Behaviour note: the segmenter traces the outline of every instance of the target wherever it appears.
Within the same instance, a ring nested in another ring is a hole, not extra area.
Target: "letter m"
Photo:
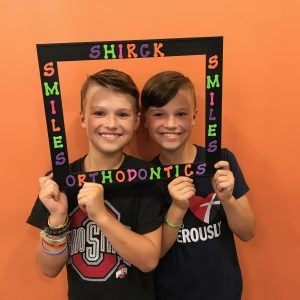
[[[55,93],[55,95],[59,95],[60,94],[58,88],[58,82],[55,81],[53,84],[52,88],[50,87],[49,86],[48,82],[44,82],[45,95],[47,96],[52,95]]]
[[[209,74],[207,77],[207,89],[210,89],[211,87],[214,88],[216,86],[218,89],[220,86],[219,79],[219,75],[217,74],[215,74],[214,79],[212,82],[211,77]]]

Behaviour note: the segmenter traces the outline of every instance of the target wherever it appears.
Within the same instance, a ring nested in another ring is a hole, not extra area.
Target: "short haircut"
[[[121,71],[116,70],[112,69],[105,69],[87,77],[81,89],[81,111],[84,111],[85,102],[85,98],[88,90],[92,85],[96,85],[108,88],[113,91],[121,93],[131,95],[134,99],[134,104],[135,112],[138,113],[139,111],[139,92],[135,83],[131,77],[127,74]]]
[[[165,71],[157,74],[150,78],[146,83],[142,91],[141,97],[142,109],[145,113],[150,107],[161,107],[167,104],[171,99],[175,97],[179,90],[183,88],[187,88],[191,91],[196,105],[195,93],[195,89],[193,84],[189,78],[185,76],[181,73],[176,71]]]

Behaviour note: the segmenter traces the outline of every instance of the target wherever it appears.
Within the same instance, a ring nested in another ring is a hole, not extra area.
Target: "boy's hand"
[[[173,205],[185,210],[189,208],[189,199],[193,196],[195,195],[196,191],[192,179],[188,177],[181,176],[169,182],[168,189],[170,194],[173,200]]]
[[[99,220],[107,215],[107,212],[104,201],[104,189],[102,185],[97,183],[85,182],[77,197],[80,208],[88,214],[89,218],[95,222],[95,220]]]
[[[217,170],[212,180],[212,185],[215,192],[218,198],[221,202],[224,201],[229,201],[232,197],[232,195],[234,187],[234,181],[235,181],[233,173],[230,171],[230,167],[228,162],[226,161],[218,161],[214,167],[219,170]]]
[[[52,173],[46,176],[39,178],[40,190],[39,194],[39,198],[48,210],[50,214],[50,221],[53,226],[57,226],[63,224],[66,220],[68,209],[68,201],[67,197],[64,193],[59,190],[59,186],[56,182],[52,180],[53,176]]]

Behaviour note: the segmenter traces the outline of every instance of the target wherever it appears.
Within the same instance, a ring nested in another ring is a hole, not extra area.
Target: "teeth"
[[[178,133],[163,133],[164,136],[171,137],[177,136],[180,134]]]
[[[113,138],[119,136],[118,134],[100,134],[101,136],[109,138]]]

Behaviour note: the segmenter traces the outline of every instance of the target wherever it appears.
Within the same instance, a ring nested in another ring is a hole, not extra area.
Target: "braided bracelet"
[[[68,226],[69,219],[68,214],[65,221],[65,223],[58,226],[55,226],[51,225],[50,220],[50,215],[48,218],[48,224],[49,228],[54,230],[57,229],[61,229]]]

